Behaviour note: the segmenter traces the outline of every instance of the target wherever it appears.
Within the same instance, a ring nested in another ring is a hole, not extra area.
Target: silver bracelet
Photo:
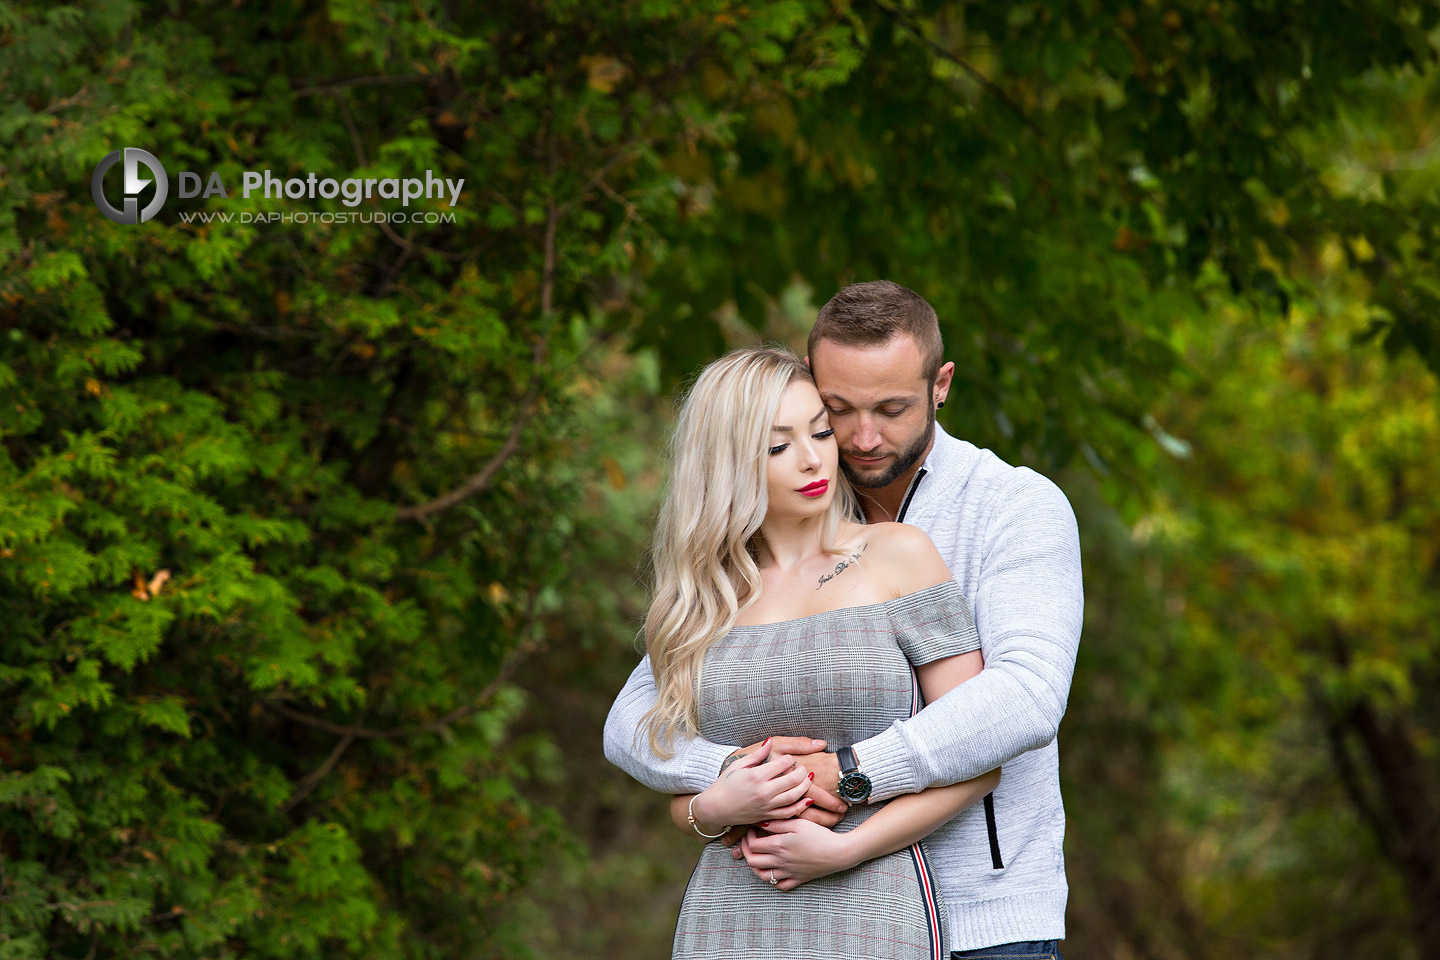
[[[727,834],[733,825],[727,825],[718,833],[712,835],[703,833],[699,827],[693,809],[693,805],[698,794],[691,797],[688,807],[688,821],[693,830],[702,838],[711,839],[717,839]]]

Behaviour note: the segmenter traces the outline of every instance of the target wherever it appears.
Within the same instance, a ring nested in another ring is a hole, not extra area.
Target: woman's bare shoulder
[[[943,559],[927,534],[919,528],[909,524],[894,522],[869,524],[870,534],[866,555],[872,570],[881,576],[889,586],[892,597],[898,597],[950,580],[951,575]]]

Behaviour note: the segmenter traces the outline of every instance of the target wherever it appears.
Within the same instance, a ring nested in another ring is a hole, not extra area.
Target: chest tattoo
[[[821,588],[828,582],[836,577],[845,569],[852,564],[858,562],[868,543],[861,546],[859,550],[847,558],[838,562],[831,573],[823,575],[819,578],[819,582],[817,586],[817,590]]]

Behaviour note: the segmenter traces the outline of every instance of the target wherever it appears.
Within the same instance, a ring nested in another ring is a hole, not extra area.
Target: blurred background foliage
[[[1440,200],[1436,7],[1430,3],[1158,0],[1011,3],[656,0],[610,4],[299,0],[266,4],[0,3],[0,672],[0,957],[664,957],[695,847],[666,826],[662,802],[603,763],[600,722],[636,658],[647,533],[664,473],[659,448],[683,380],[726,346],[768,338],[801,347],[814,310],[845,282],[887,276],[936,304],[957,374],[946,428],[1059,481],[1081,520],[1088,622],[1062,740],[1071,894],[1067,956],[1081,959],[1440,955],[1440,504],[1437,500]],[[239,197],[241,170],[286,176],[466,178],[454,224],[200,222],[181,213],[340,211],[339,203]],[[172,197],[155,221],[120,227],[98,214],[87,188],[96,162],[122,145],[149,149],[171,172]],[[230,198],[179,199],[176,171],[219,172]]]

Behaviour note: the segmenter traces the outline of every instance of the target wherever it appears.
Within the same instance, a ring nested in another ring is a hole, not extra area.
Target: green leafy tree
[[[618,848],[587,877],[581,835],[654,805],[605,791],[575,827],[561,825],[578,730],[544,709],[626,662],[640,591],[633,581],[665,413],[653,401],[727,343],[768,335],[798,343],[806,316],[842,282],[886,275],[923,291],[940,309],[960,380],[946,425],[1020,463],[1090,470],[1103,500],[1135,517],[1202,415],[1169,395],[1187,364],[1206,365],[1213,303],[1284,313],[1324,288],[1310,260],[1327,249],[1363,279],[1343,331],[1436,362],[1434,185],[1394,170],[1329,166],[1325,143],[1342,121],[1370,131],[1433,101],[1392,95],[1408,76],[1434,77],[1436,9],[1431,4],[1019,3],[640,2],[605,5],[334,0],[281,7],[0,4],[0,568],[6,623],[0,660],[0,954],[11,956],[451,956],[519,950],[512,906],[537,878],[565,863],[571,891],[595,880],[621,909],[643,903],[654,875]],[[463,201],[413,203],[435,223],[303,222],[321,201],[237,197],[242,170],[288,176],[465,178]],[[218,172],[232,197],[172,198],[155,221],[123,227],[101,217],[88,194],[94,164],[119,146],[143,146],[176,171]],[[1361,687],[1365,702],[1415,725],[1413,703]],[[1168,770],[1164,728],[1139,739],[1150,771]],[[1330,710],[1352,709],[1325,669],[1312,674]],[[1186,905],[1175,931],[1203,931],[1213,913]],[[612,687],[564,714],[596,717]],[[1219,511],[1200,487],[1180,510]],[[222,216],[242,209],[282,219],[260,224]],[[1153,838],[1191,826],[1157,818]],[[1239,348],[1225,360],[1269,370]],[[525,669],[534,710],[513,682]]]
[[[848,9],[861,57],[834,86],[782,91],[742,82],[718,63],[701,69],[744,94],[734,157],[698,153],[672,160],[686,184],[691,215],[653,286],[658,293],[636,328],[683,372],[719,350],[725,328],[693,323],[726,309],[758,326],[769,301],[798,276],[822,303],[842,283],[885,276],[921,290],[937,307],[959,379],[946,421],[960,435],[1052,472],[1078,461],[1105,476],[1106,497],[1118,503],[1148,485],[1147,468],[1169,441],[1148,415],[1176,366],[1168,328],[1203,309],[1199,278],[1217,269],[1234,291],[1272,310],[1304,294],[1306,253],[1319,236],[1342,235],[1373,256],[1346,255],[1370,276],[1371,331],[1395,351],[1411,346],[1439,370],[1436,310],[1429,306],[1440,217],[1434,194],[1398,188],[1392,174],[1358,192],[1334,180],[1308,147],[1331,130],[1339,112],[1368,104],[1394,77],[1435,68],[1440,8],[1424,3],[1367,3],[1342,9],[1320,4],[1053,2],[995,3],[877,1]]]
[[[1241,320],[1193,345],[1193,356],[1214,375],[1202,398],[1177,404],[1174,422],[1196,451],[1161,507],[1139,529],[1163,545],[1156,562],[1165,597],[1183,612],[1176,654],[1185,702],[1188,808],[1200,833],[1231,838],[1208,854],[1199,892],[1216,913],[1277,936],[1311,924],[1323,936],[1367,913],[1378,921],[1375,948],[1395,950],[1384,930],[1409,927],[1423,955],[1440,947],[1435,895],[1440,889],[1440,662],[1437,658],[1437,514],[1433,452],[1440,443],[1436,378],[1411,356],[1390,362],[1375,345],[1356,349],[1350,341],[1366,325],[1365,311],[1336,291],[1317,309],[1297,309],[1283,329]],[[1309,892],[1309,903],[1275,894],[1277,882]],[[1390,918],[1395,903],[1408,903],[1409,910]]]
[[[1423,491],[1432,487],[1440,390],[1421,352],[1382,350],[1374,335],[1390,279],[1374,267],[1379,254],[1360,236],[1339,232],[1318,236],[1296,252],[1295,298],[1285,318],[1244,307],[1215,270],[1205,318],[1174,325],[1172,339],[1187,368],[1154,412],[1180,439],[1153,473],[1157,498],[1131,528],[1092,509],[1086,548],[1089,614],[1080,672],[1067,729],[1068,797],[1079,798],[1074,869],[1090,881],[1077,886],[1076,913],[1099,937],[1117,915],[1122,938],[1137,953],[1205,957],[1244,952],[1342,958],[1357,953],[1420,957],[1436,950],[1436,863],[1440,863],[1439,672],[1434,653],[1437,515]],[[1433,159],[1440,147],[1427,121],[1438,88],[1435,72],[1366,77],[1330,123],[1302,139],[1305,160],[1341,202],[1378,204],[1379,188],[1398,205],[1423,207],[1438,195]],[[1123,816],[1105,801],[1126,796]]]
[[[724,137],[725,91],[706,91],[690,70],[697,60],[725,58],[753,82],[799,87],[825,79],[784,46],[816,8],[798,3],[738,18],[721,2],[604,8],[337,2],[275,9],[207,5],[175,18],[137,5],[0,4],[0,138],[6,145],[0,177],[0,381],[6,393],[0,417],[0,582],[5,604],[0,736],[0,952],[7,956],[445,957],[511,950],[502,909],[563,834],[554,814],[517,790],[547,752],[506,740],[522,700],[510,681],[521,657],[563,629],[579,571],[604,552],[586,511],[600,464],[575,459],[600,317],[656,252],[680,208],[661,157]],[[465,199],[453,208],[431,199],[410,208],[454,218],[434,224],[303,221],[313,202],[237,196],[243,170],[288,176],[465,178]],[[118,146],[142,146],[176,169],[218,172],[232,196],[171,200],[155,221],[124,227],[99,216],[87,187],[97,161]],[[180,214],[278,213],[275,223]]]

